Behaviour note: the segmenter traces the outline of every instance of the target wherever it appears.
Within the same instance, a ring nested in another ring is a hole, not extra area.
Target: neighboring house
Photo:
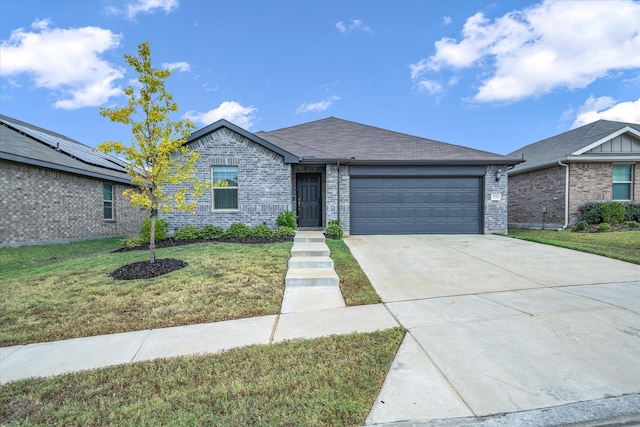
[[[607,201],[640,202],[640,124],[600,120],[553,137],[528,145],[507,155],[525,161],[509,171],[509,226],[531,228],[563,228],[580,220],[581,206],[588,202],[602,202]]]
[[[299,228],[323,229],[329,220],[340,219],[346,234],[417,234],[486,233],[507,231],[507,168],[522,162],[517,159],[386,130],[331,117],[325,119],[269,132],[251,133],[223,119],[195,132],[187,142],[187,146],[201,155],[197,176],[214,182],[225,181],[230,185],[208,190],[198,204],[196,213],[173,213],[165,216],[173,230],[188,224],[201,226],[211,224],[226,227],[239,221],[251,226],[263,223],[273,227],[279,211],[292,210],[297,214]]]
[[[64,136],[0,114],[0,246],[66,241],[99,237],[138,234],[144,212],[131,206],[128,200],[121,193],[132,185],[121,160],[94,151],[89,147]]]

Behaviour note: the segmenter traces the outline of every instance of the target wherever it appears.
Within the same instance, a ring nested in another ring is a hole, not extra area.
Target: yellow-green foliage
[[[124,92],[128,99],[127,106],[100,109],[100,114],[112,121],[130,126],[132,134],[132,145],[126,146],[120,141],[105,141],[97,147],[99,151],[123,156],[127,162],[127,170],[137,189],[128,189],[123,194],[130,199],[132,205],[151,211],[169,212],[173,210],[188,211],[195,211],[197,202],[195,198],[202,196],[203,189],[211,184],[192,177],[196,162],[201,158],[198,153],[191,151],[184,145],[195,125],[189,119],[176,121],[171,120],[169,115],[178,111],[178,105],[173,100],[173,96],[165,89],[165,81],[171,74],[170,70],[156,68],[152,66],[149,42],[143,42],[138,47],[137,56],[125,55],[126,62],[138,73],[138,84],[127,87]],[[169,184],[177,186],[175,191],[165,193],[164,186]]]

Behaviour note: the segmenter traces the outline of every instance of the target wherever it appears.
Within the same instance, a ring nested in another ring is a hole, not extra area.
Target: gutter
[[[565,167],[565,220],[562,230],[566,229],[568,227],[569,219],[569,165],[561,162],[563,161],[558,161],[558,165]]]

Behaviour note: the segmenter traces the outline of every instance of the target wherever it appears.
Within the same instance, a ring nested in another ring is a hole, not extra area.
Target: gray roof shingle
[[[275,145],[305,161],[343,159],[353,162],[387,163],[494,164],[512,165],[521,162],[519,160],[492,153],[387,130],[333,117],[268,132],[262,131],[254,133],[259,137]]]
[[[89,147],[63,135],[0,114],[0,158],[7,160],[39,166],[95,178],[130,184],[130,178],[121,160],[93,150]]]
[[[567,159],[573,153],[605,138],[626,127],[630,127],[640,131],[640,124],[602,120],[597,121],[563,133],[525,146],[506,155],[518,159],[523,159],[526,161],[514,167],[510,173],[520,173],[543,168]]]

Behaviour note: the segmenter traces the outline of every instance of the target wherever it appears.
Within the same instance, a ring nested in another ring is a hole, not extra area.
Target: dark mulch
[[[179,260],[169,258],[167,259],[156,259],[156,263],[151,263],[148,261],[137,262],[125,265],[112,272],[111,275],[114,279],[121,280],[146,279],[155,277],[181,269],[189,265],[186,262]]]
[[[155,249],[175,246],[179,246],[197,243],[210,242],[238,243],[251,244],[280,243],[293,241],[293,237],[277,237],[271,238],[249,237],[244,238],[224,238],[208,240],[210,239],[199,239],[177,240],[170,238],[156,242]],[[147,244],[131,247],[122,247],[112,252],[124,252],[142,250],[149,250],[149,245]]]

